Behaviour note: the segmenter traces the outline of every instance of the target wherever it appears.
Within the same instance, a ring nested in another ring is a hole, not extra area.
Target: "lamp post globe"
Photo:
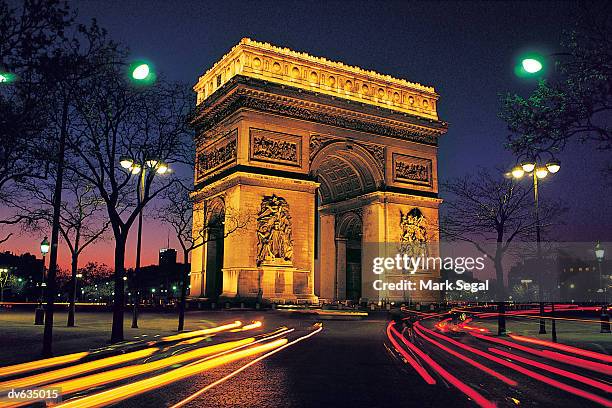
[[[44,287],[46,286],[45,269],[45,258],[50,249],[50,244],[46,235],[40,244],[40,249],[43,259],[42,272],[40,288],[40,297],[38,305],[35,310],[35,325],[44,325],[44,317],[45,311],[43,306],[44,292]]]
[[[40,249],[43,256],[43,259],[49,251],[50,249],[50,244],[48,240],[48,237],[44,237],[43,241],[40,244]]]
[[[596,244],[594,252],[595,252],[595,255],[598,262],[602,262],[604,258],[605,252],[604,248],[602,247],[600,242],[598,241]]]
[[[142,63],[138,65],[132,70],[132,78],[136,80],[142,80],[146,79],[150,72],[151,71],[149,65],[145,63]]]
[[[535,58],[525,58],[521,60],[521,65],[526,72],[530,74],[534,74],[539,72],[543,69],[543,65],[541,61]]]

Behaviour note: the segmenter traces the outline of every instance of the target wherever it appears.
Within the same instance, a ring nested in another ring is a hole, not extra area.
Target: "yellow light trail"
[[[179,368],[166,373],[111,389],[95,394],[61,404],[56,407],[71,408],[86,408],[99,407],[125,400],[142,393],[150,391],[210,369],[253,355],[275,349],[287,344],[288,340],[283,338],[267,343],[242,350],[196,364]]]
[[[124,367],[91,375],[86,377],[81,377],[59,383],[49,384],[48,387],[61,387],[63,396],[64,395],[80,391],[84,389],[114,382],[137,375],[163,368],[154,366],[160,361],[164,361],[167,359],[163,359],[158,361],[150,362],[145,361],[142,366],[134,366]],[[273,332],[267,334],[261,339],[250,338],[232,342],[233,347],[215,347],[228,344],[230,342],[217,345],[209,346],[210,352],[205,352],[204,355],[189,359],[196,359],[199,357],[206,357],[210,359],[233,352],[251,345],[270,340],[274,338],[282,336],[295,330],[283,327]],[[28,405],[38,400],[33,399],[32,400],[24,401],[17,403],[4,403],[0,400],[0,408],[13,408]],[[153,369],[140,372],[132,372],[149,363]],[[184,341],[179,344],[197,339],[200,341],[211,336],[207,336]],[[201,363],[204,360],[197,360],[187,365],[189,366]],[[173,360],[168,366],[179,363],[172,357],[167,360]],[[104,383],[95,383],[100,378],[104,379]],[[124,378],[110,378],[112,377],[120,377],[123,373]],[[193,354],[198,351],[203,349],[196,349]],[[180,358],[183,354],[176,356]],[[183,361],[188,361],[188,358]]]
[[[240,328],[231,330],[230,332],[238,332],[250,330],[261,327],[263,325],[261,321],[254,321],[254,322],[248,325],[246,325]]]
[[[88,355],[90,352],[80,352],[51,358],[13,365],[0,368],[0,377],[18,374],[29,371],[41,369],[63,364],[74,362]]]
[[[123,367],[108,371],[49,385],[49,387],[56,387],[61,389],[63,394],[68,394],[97,386],[107,384],[142,374],[185,362],[191,360],[214,354],[251,343],[256,339],[248,338],[246,339],[223,343],[205,347],[148,363],[125,367]]]
[[[196,337],[182,341],[176,344],[176,346],[183,345],[191,345],[197,343],[206,339],[210,338],[212,336],[203,336],[201,337]]]
[[[3,382],[0,383],[0,390],[6,390],[16,388],[30,387],[47,383],[69,377],[103,368],[149,356],[159,349],[153,347],[133,352],[105,358],[60,369],[31,376]]]
[[[236,320],[235,322],[211,328],[209,328],[191,332],[180,333],[176,335],[168,336],[161,338],[162,341],[172,341],[181,340],[204,335],[212,334],[228,330],[235,329],[242,326],[242,322]]]
[[[321,323],[316,324],[317,329],[307,335],[298,338],[281,346],[280,347],[265,354],[248,363],[241,367],[218,380],[210,384],[188,397],[171,406],[170,408],[179,408],[192,401],[210,389],[230,379],[236,375],[262,360],[271,356],[276,353],[281,351],[286,348],[310,337],[313,336],[323,330],[323,327]]]

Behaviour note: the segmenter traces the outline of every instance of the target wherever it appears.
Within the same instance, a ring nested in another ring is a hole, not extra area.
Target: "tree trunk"
[[[184,322],[186,305],[186,301],[187,287],[189,283],[189,271],[188,256],[189,252],[185,250],[183,251],[184,259],[184,269],[182,274],[181,297],[179,303],[179,308],[178,331],[184,330]]]
[[[53,325],[54,303],[56,295],[56,283],[60,217],[62,194],[65,148],[67,132],[68,99],[64,98],[62,114],[62,125],[58,149],[57,160],[57,169],[56,180],[53,198],[53,218],[51,239],[50,258],[49,268],[47,278],[47,303],[45,311],[45,321],[43,339],[43,357],[48,357],[52,356],[52,337]]]
[[[497,293],[498,299],[496,300],[502,301],[506,301],[506,292],[504,282],[504,274],[502,261],[503,259],[503,253],[498,243],[495,255],[494,264],[496,273],[497,287]]]
[[[72,289],[70,296],[70,300],[68,314],[67,327],[75,327],[75,308],[77,289],[77,278],[78,258],[78,254],[74,253],[72,257],[71,265]]]
[[[114,290],[113,317],[111,339],[111,343],[116,343],[124,340],[123,322],[124,318],[124,282],[123,277],[125,274],[125,260],[126,238],[122,236],[115,236],[115,255]]]

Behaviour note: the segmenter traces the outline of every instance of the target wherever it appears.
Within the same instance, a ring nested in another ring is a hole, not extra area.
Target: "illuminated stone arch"
[[[358,144],[344,141],[338,141],[327,144],[316,153],[310,165],[310,174],[321,183],[319,189],[322,204],[326,204],[341,201],[374,191],[384,183],[384,175],[372,154]]]

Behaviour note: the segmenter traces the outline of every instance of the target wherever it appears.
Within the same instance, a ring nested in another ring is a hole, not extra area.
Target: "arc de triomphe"
[[[375,291],[371,283],[375,278],[368,263],[388,243],[406,240],[406,228],[423,228],[429,245],[438,241],[438,209],[437,154],[438,137],[445,133],[447,126],[437,115],[437,95],[434,88],[244,38],[199,79],[194,88],[197,93],[197,113],[193,123],[196,129],[197,160],[195,174],[194,234],[207,237],[207,242],[192,253],[190,294],[191,298],[259,298],[269,301],[358,300],[376,302],[382,298],[402,301],[395,295]],[[432,293],[411,293],[412,301],[434,301]],[[419,273],[436,279],[439,270]],[[389,282],[402,276],[386,276]]]

